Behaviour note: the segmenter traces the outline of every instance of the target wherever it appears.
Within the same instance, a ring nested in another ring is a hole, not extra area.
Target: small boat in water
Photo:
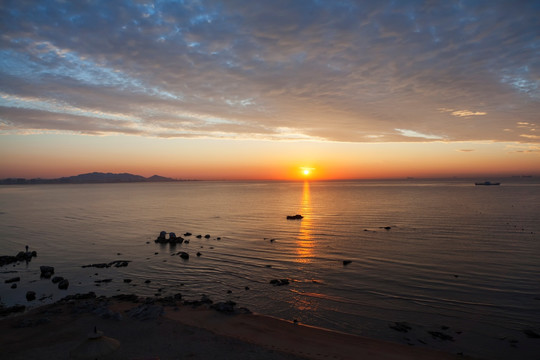
[[[475,182],[475,185],[483,185],[487,186],[494,185],[500,185],[500,182],[494,182],[486,181],[484,182]]]

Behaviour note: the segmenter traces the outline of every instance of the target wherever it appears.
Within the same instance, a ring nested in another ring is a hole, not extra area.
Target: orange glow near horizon
[[[317,181],[321,180],[407,178],[519,176],[526,175],[539,176],[539,153],[534,146],[508,143],[384,143],[273,142],[191,139],[157,139],[131,136],[36,135],[14,136],[4,135],[0,142],[0,178],[54,178],[92,172],[131,173],[147,177],[157,175],[179,179],[218,180],[264,180]]]

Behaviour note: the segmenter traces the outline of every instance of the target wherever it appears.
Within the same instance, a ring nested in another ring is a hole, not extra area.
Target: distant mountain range
[[[15,185],[38,184],[75,184],[98,183],[122,183],[145,182],[164,182],[181,181],[170,178],[154,175],[148,178],[138,175],[127,173],[121,173],[117,174],[113,173],[106,173],[94,172],[92,173],[82,174],[74,176],[51,179],[47,179],[35,178],[31,179],[19,178],[9,178],[0,180],[0,185]]]

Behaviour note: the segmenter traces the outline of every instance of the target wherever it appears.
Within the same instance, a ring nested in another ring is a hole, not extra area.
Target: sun
[[[314,169],[315,168],[307,167],[301,167],[300,170],[301,174],[305,177],[307,177],[311,176]]]

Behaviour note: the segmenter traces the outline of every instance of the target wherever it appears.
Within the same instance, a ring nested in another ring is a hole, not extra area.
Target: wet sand
[[[99,298],[62,302],[38,308],[24,314],[12,316],[0,320],[0,358],[5,359],[70,359],[70,352],[85,340],[95,326],[107,336],[119,340],[121,347],[105,359],[303,359],[463,359],[464,357],[422,348],[414,347],[361,337],[298,324],[262,315],[241,313],[229,314],[210,309],[207,305],[194,306],[177,303],[162,304],[158,302],[133,302],[124,300]]]

